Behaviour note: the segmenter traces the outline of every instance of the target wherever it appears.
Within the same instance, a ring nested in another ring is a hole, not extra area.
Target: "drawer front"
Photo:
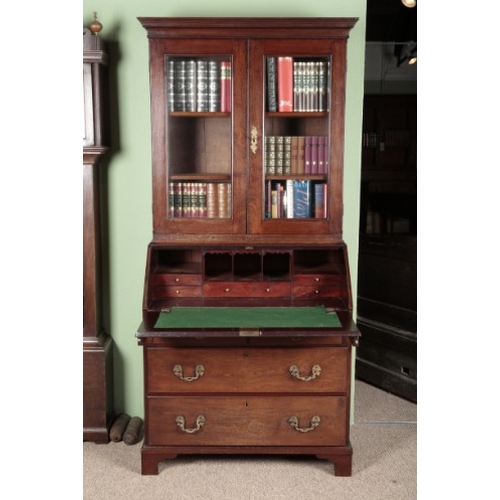
[[[341,289],[341,280],[339,275],[319,275],[312,274],[310,275],[297,275],[294,277],[293,296],[297,298],[322,297],[334,297],[339,296]]]
[[[205,282],[203,286],[203,294],[207,297],[289,297],[291,293],[291,286],[290,282]]]
[[[350,368],[348,347],[322,347],[318,348],[183,348],[147,348],[147,393],[227,392],[231,393],[242,392],[293,392],[297,393],[314,392],[346,393]]]
[[[201,285],[202,282],[201,275],[197,274],[151,274],[149,277],[149,285],[157,285],[184,286]]]
[[[298,298],[305,298],[328,297],[338,297],[340,293],[340,288],[334,287],[311,285],[313,286],[302,286],[294,285],[293,290],[293,297]]]
[[[309,287],[317,286],[340,287],[341,281],[341,275],[325,274],[305,274],[303,275],[294,275],[294,284],[301,286],[311,286]]]
[[[205,445],[230,446],[234,445],[269,446],[338,446],[347,444],[348,418],[348,405],[346,396],[324,396],[310,397],[306,396],[252,397],[203,397],[147,397],[146,438],[147,444],[152,446],[173,445]]]
[[[165,286],[161,287],[153,287],[149,293],[156,298],[168,298],[191,297],[201,297],[201,287],[197,286]]]

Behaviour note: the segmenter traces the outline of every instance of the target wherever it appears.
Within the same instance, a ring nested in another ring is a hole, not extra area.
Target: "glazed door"
[[[154,228],[155,234],[227,234],[244,233],[246,229],[246,150],[245,145],[246,109],[246,74],[247,66],[246,43],[242,41],[211,39],[150,39],[151,106],[153,138],[153,166]]]
[[[249,156],[249,232],[256,234],[326,234],[341,235],[342,219],[342,186],[346,40],[325,40],[291,39],[252,41],[250,45],[249,108],[250,149]]]

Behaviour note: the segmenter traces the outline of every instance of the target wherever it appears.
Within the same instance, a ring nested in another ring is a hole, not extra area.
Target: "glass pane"
[[[167,142],[166,146],[167,190],[167,217],[172,219],[183,218],[195,218],[228,219],[232,218],[232,146],[233,139],[232,122],[232,59],[228,56],[181,57],[168,55],[165,59],[167,102]]]
[[[263,168],[264,172],[264,195],[263,210],[265,219],[325,219],[327,215],[327,199],[329,176],[329,85],[330,57],[297,57],[276,55],[264,57],[266,80],[265,98],[266,108]]]

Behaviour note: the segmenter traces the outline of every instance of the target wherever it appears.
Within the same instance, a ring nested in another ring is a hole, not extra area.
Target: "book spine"
[[[226,201],[225,206],[226,217],[231,219],[232,215],[232,184],[230,183],[226,183],[225,186]]]
[[[323,183],[323,218],[325,218],[326,219],[328,215],[328,185],[327,183]]]
[[[205,182],[201,182],[203,183],[199,183],[199,217],[204,218],[208,217],[207,216],[207,183]]]
[[[304,67],[304,111],[308,112],[312,110],[312,73],[311,62],[307,61],[309,62],[305,62]]]
[[[276,174],[283,174],[284,172],[284,136],[277,136],[276,139]]]
[[[299,140],[298,136],[292,136],[291,139],[291,146],[290,144],[291,152],[291,161],[290,166],[291,164],[290,173],[293,174],[297,174],[298,172],[298,140]]]
[[[227,72],[226,85],[227,89],[226,96],[226,111],[228,112],[232,112],[232,81],[233,77],[232,70],[232,63],[233,62],[229,61],[226,64],[226,74]]]
[[[311,181],[307,180],[294,180],[294,203],[293,207],[294,213],[294,218],[311,218],[312,205],[311,188]]]
[[[181,185],[181,192],[182,200],[181,217],[186,218],[191,218],[191,205],[192,201],[191,192],[191,183],[187,182],[183,182]]]
[[[293,197],[294,191],[294,181],[290,179],[289,178],[286,182],[286,218],[294,218],[294,195]]]
[[[169,182],[168,187],[168,218],[170,219],[174,217],[174,203],[175,183],[173,182]]]
[[[185,60],[175,60],[174,66],[175,68],[175,82],[174,111],[186,111],[185,77]]]
[[[299,136],[298,139],[298,148],[297,169],[297,173],[300,174],[304,174],[305,172],[305,137],[303,136]]]
[[[300,62],[296,61],[293,61],[293,107],[294,111],[300,111],[300,82],[299,84],[300,76]]]
[[[230,218],[232,211],[232,200],[231,183],[217,183],[217,214],[218,218]]]
[[[283,166],[283,173],[287,175],[291,173],[291,154],[292,156],[291,147],[291,143],[292,137],[290,136],[285,136],[284,139],[284,143]]]
[[[221,82],[220,83],[220,91],[221,95],[220,100],[220,111],[225,112],[231,112],[231,84],[232,78],[231,61],[222,61],[220,67],[221,68],[220,73]]]
[[[174,111],[175,107],[175,63],[173,59],[169,59],[167,65],[167,85],[168,107],[168,111]]]
[[[268,56],[266,60],[267,64],[267,87],[268,107],[268,111],[273,112],[277,112],[277,90],[276,83],[277,85],[276,72],[276,58],[272,56]]]
[[[315,95],[314,104],[314,110],[317,111],[321,111],[321,105],[320,100],[321,102],[320,83],[320,68],[322,63],[320,61],[316,61],[314,65],[314,97]]]
[[[201,217],[202,210],[201,203],[202,203],[201,198],[201,187],[202,183],[198,182],[192,184],[192,217],[199,218]]]
[[[208,73],[209,95],[208,93],[209,101],[209,112],[215,112],[220,111],[220,65],[218,61],[208,61]]]
[[[267,181],[266,182],[266,209],[265,218],[271,218],[272,216],[272,196],[271,181],[269,180]]]
[[[271,175],[275,174],[276,172],[276,136],[267,136],[269,137],[268,146],[268,166],[267,173]]]
[[[307,174],[311,174],[312,172],[312,137],[310,136],[306,136],[305,139],[305,155],[304,173]]]
[[[319,111],[327,111],[327,80],[328,76],[327,69],[327,65],[326,61],[321,61],[319,67],[319,83],[318,81],[319,89]]]
[[[197,103],[196,98],[196,60],[187,60],[185,63],[185,89],[186,111],[192,112],[196,110]]]
[[[311,174],[317,174],[319,173],[318,168],[318,136],[312,136],[311,139]]]
[[[319,136],[318,139],[318,173],[321,174],[326,174],[325,162],[326,146],[326,137],[324,136]]]
[[[276,217],[279,218],[283,217],[282,216],[282,202],[283,204],[282,196],[283,192],[282,190],[282,186],[280,182],[276,182],[276,191],[277,195],[276,197],[277,213]]]
[[[280,56],[277,61],[277,65],[278,73],[277,71],[278,89],[278,110],[281,112],[293,112],[293,61],[292,57],[286,57]]]
[[[174,184],[174,217],[177,218],[182,217],[182,183],[176,182]]]
[[[207,213],[207,218],[218,218],[218,198],[217,200],[218,192],[217,183],[208,183],[206,187],[207,189],[206,197]]]
[[[274,187],[271,191],[271,218],[276,219],[274,218],[278,218],[278,212],[277,191]]]
[[[197,84],[197,112],[206,112],[209,110],[208,101],[208,95],[209,91],[208,86],[208,62],[204,60],[197,60],[197,70],[196,74]]]
[[[218,197],[217,195],[218,203],[218,217],[221,218],[225,218],[226,216],[225,211],[226,213],[226,195],[225,184],[223,183],[219,183],[218,186]]]
[[[304,83],[305,64],[302,60],[297,63],[297,69],[295,85],[294,91],[297,95],[297,108],[293,110],[301,112],[305,110],[304,107],[305,92]]]
[[[325,183],[314,183],[314,218],[324,218],[324,211],[325,207],[324,202],[324,191]]]

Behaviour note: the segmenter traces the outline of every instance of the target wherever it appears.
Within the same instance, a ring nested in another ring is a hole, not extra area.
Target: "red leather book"
[[[232,80],[231,61],[222,61],[221,64],[221,111],[226,112],[231,112],[231,78]]]
[[[293,112],[293,58],[281,56],[277,58],[278,80],[278,110],[281,112]]]

